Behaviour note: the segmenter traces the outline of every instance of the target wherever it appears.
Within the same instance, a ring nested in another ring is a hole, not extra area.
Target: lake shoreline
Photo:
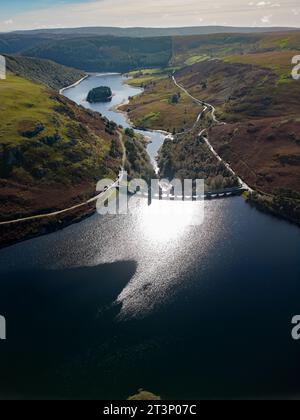
[[[79,85],[80,84],[90,76],[88,74],[86,75],[82,78],[80,79],[76,82],[71,85],[65,87],[59,90],[59,94],[62,95],[63,95],[63,92],[67,90],[75,87]]]

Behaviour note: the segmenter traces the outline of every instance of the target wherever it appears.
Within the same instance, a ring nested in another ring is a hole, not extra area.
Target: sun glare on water
[[[143,207],[143,211],[139,212],[139,221],[142,233],[145,239],[153,243],[153,245],[158,245],[178,240],[186,231],[189,227],[202,224],[203,220],[203,202],[189,202],[179,201],[153,200],[151,205],[149,206],[144,203]]]

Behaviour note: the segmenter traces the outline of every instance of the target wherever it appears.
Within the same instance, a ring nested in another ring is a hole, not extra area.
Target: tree
[[[87,100],[90,103],[104,102],[108,102],[111,101],[112,97],[112,92],[110,88],[111,87],[101,86],[93,89],[88,93]]]
[[[126,128],[125,131],[125,135],[131,138],[134,138],[135,137],[135,133],[133,129],[131,128]]]
[[[172,95],[171,99],[171,103],[173,104],[177,104],[179,102],[180,96],[179,98],[178,94],[173,94],[175,95]]]

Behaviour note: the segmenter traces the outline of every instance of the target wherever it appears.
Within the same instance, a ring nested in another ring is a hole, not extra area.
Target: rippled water
[[[125,398],[142,387],[168,398],[217,398],[298,396],[300,391],[298,360],[300,344],[291,340],[291,317],[300,312],[300,229],[259,212],[247,205],[241,197],[205,201],[205,218],[202,226],[191,226],[183,219],[180,224],[167,217],[154,219],[141,209],[133,216],[94,216],[61,231],[16,245],[0,252],[1,281],[0,312],[6,315],[8,326],[8,341],[0,344],[0,393],[11,396],[31,397],[108,398]],[[91,78],[67,93],[78,101],[79,94],[83,100],[89,88],[99,84],[100,80]],[[112,87],[113,91],[125,89],[124,97],[129,94],[120,76],[108,76],[101,83]]]

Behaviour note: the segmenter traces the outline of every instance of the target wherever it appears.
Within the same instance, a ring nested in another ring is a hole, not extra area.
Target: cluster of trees
[[[115,134],[117,128],[117,124],[116,123],[112,121],[106,120],[105,129],[105,130],[108,134],[113,135]]]
[[[300,226],[300,199],[293,198],[289,196],[289,190],[282,190],[272,197],[268,196],[255,192],[250,195],[248,199],[250,203],[262,211],[273,214],[277,216],[288,220]],[[295,194],[299,197],[299,192]]]
[[[107,102],[111,101],[112,97],[112,92],[110,87],[102,86],[92,89],[88,94],[87,99],[88,103]]]
[[[44,60],[36,58],[31,58],[19,56],[11,56],[7,55],[6,58],[7,70],[19,76],[35,82],[44,84],[53,89],[58,90],[72,84],[85,76],[85,72],[67,67],[48,60]]]
[[[125,131],[125,135],[131,138],[134,138],[135,137],[135,133],[133,129],[131,128],[126,128]]]
[[[135,134],[134,130],[127,128],[125,131],[125,140],[126,154],[127,158],[125,168],[129,174],[130,178],[140,178],[144,179],[148,181],[155,177],[154,171],[148,155],[146,151],[146,140],[141,136]]]
[[[205,179],[205,187],[207,191],[215,191],[233,187],[238,187],[239,183],[238,178],[229,171],[224,164],[220,162],[214,157],[205,144],[192,133],[180,136],[180,139],[165,142],[160,152],[159,161],[159,165],[161,172],[161,176],[169,179],[178,178],[183,179],[187,178],[194,179]]]
[[[91,72],[100,71],[114,71],[125,72],[136,69],[158,67],[166,67],[171,59],[172,53],[172,39],[168,37],[162,38],[135,38],[104,36],[86,36],[84,37],[68,37],[60,39],[55,38],[41,41],[33,40],[22,49],[19,52],[27,56],[48,59],[75,68]],[[18,46],[11,44],[11,52],[9,48],[1,49],[1,36],[0,38],[0,52],[10,52],[15,53]]]

